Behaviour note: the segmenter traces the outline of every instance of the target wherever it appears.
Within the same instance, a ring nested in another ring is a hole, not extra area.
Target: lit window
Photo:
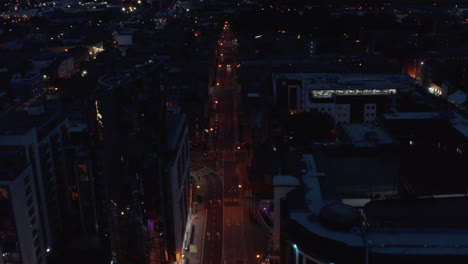
[[[0,188],[0,200],[7,199],[8,199],[8,192],[7,188]]]

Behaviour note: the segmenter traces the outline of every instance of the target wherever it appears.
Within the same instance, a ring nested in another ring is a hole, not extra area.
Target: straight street
[[[217,48],[217,58],[216,85],[210,99],[215,110],[213,116],[215,126],[212,135],[214,139],[215,165],[221,173],[217,173],[223,181],[221,186],[223,190],[223,201],[224,213],[222,225],[223,233],[222,262],[215,262],[222,264],[251,264],[258,263],[257,255],[263,256],[267,247],[265,233],[260,225],[251,219],[249,213],[253,208],[255,203],[251,201],[246,172],[240,168],[246,165],[248,160],[247,151],[242,148],[239,141],[239,120],[238,120],[241,92],[237,77],[239,65],[236,59],[237,43],[226,22]]]

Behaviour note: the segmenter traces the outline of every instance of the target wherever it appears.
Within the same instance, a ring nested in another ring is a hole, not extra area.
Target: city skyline
[[[115,264],[329,264],[441,263],[468,263],[468,216],[463,210],[468,204],[468,4],[462,1],[356,1],[352,0],[236,1],[193,0],[187,1],[146,0],[106,1],[6,1],[0,8],[0,264],[110,263]]]

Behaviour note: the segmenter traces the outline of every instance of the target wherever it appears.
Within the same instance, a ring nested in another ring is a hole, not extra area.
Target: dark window
[[[30,207],[33,202],[33,200],[32,196],[28,198],[27,202],[27,206]]]
[[[27,195],[28,197],[31,192],[32,191],[31,186],[28,186],[26,189],[26,197]]]
[[[25,186],[29,184],[30,180],[30,178],[28,174],[27,176],[25,176],[24,180],[24,184]]]
[[[293,87],[295,88],[289,88],[289,108],[292,110],[296,110],[297,108],[297,88]]]
[[[30,218],[34,213],[34,207],[33,207],[31,209],[30,207],[29,213]]]
[[[9,198],[8,195],[8,189],[3,187],[1,187],[0,190],[0,200],[7,200]]]

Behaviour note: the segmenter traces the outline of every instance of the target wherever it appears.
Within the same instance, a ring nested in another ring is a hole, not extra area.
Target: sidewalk
[[[192,205],[192,213],[188,220],[188,232],[187,237],[188,241],[184,244],[185,248],[183,253],[185,257],[183,259],[180,263],[191,264],[197,264],[202,263],[201,257],[202,257],[204,230],[205,227],[206,209],[203,203],[200,204]],[[206,184],[204,180],[203,174],[212,172],[212,170],[198,163],[192,163],[190,168],[192,176],[196,177],[194,180],[193,184],[199,185],[203,188]]]
[[[202,262],[201,257],[203,248],[203,240],[205,217],[206,210],[203,206],[199,205],[197,211],[193,213],[190,220],[192,225],[191,235],[190,240],[188,244],[188,249],[185,253],[186,257],[184,263],[189,264],[198,264]],[[197,252],[190,252],[191,245],[196,247]]]

